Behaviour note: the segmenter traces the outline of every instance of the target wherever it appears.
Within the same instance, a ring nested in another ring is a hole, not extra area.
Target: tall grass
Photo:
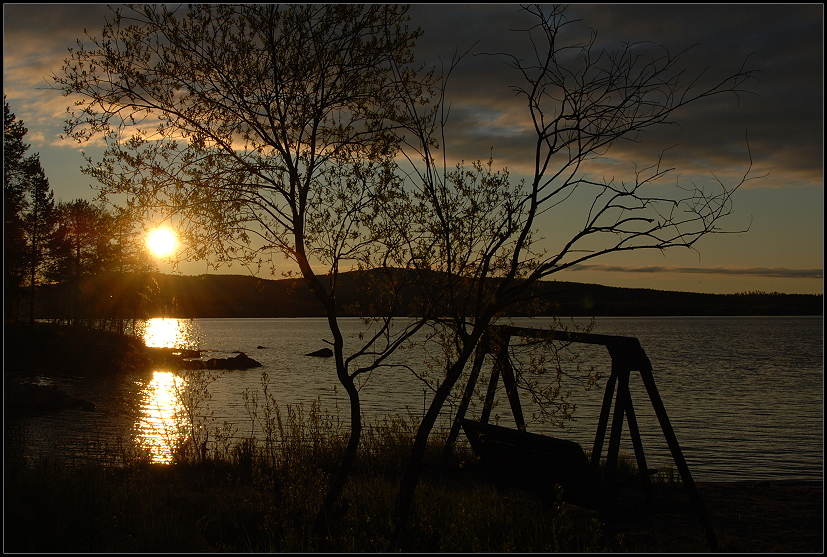
[[[334,551],[365,552],[390,551],[400,547],[405,551],[542,552],[578,552],[607,551],[619,547],[593,514],[566,505],[544,506],[537,497],[519,492],[499,494],[485,479],[469,446],[457,443],[445,469],[438,467],[447,432],[434,432],[426,454],[426,470],[415,500],[412,517],[403,540],[393,540],[391,518],[399,483],[418,424],[416,416],[390,416],[371,424],[366,421],[358,456],[350,479],[323,539],[314,532],[314,518],[323,501],[328,482],[341,459],[347,439],[347,426],[315,405],[279,405],[267,388],[268,378],[263,374],[261,391],[243,393],[250,423],[245,426],[189,424],[189,436],[179,437],[172,464],[152,464],[146,451],[122,452],[123,466],[48,460],[27,462],[7,454],[4,470],[5,496],[5,550],[19,552],[191,552],[214,551],[297,552]],[[193,406],[188,415],[198,414]]]
[[[393,549],[391,517],[399,479],[416,428],[410,417],[390,417],[366,427],[356,467],[324,539],[314,537],[313,519],[322,502],[329,479],[343,451],[345,432],[341,424],[314,406],[306,410],[301,406],[271,407],[272,435],[261,440],[251,436],[231,443],[216,443],[206,456],[181,451],[172,465],[148,463],[139,453],[123,467],[77,462],[73,464],[44,459],[31,463],[7,455],[4,470],[5,492],[5,550],[27,552],[309,551],[387,551]],[[606,549],[594,518],[576,519],[560,509],[545,509],[532,497],[502,497],[480,476],[473,455],[460,445],[440,482],[436,474],[425,476],[417,498],[412,522],[402,548],[411,551],[588,551]],[[428,451],[433,472],[442,451],[442,439],[437,437]]]

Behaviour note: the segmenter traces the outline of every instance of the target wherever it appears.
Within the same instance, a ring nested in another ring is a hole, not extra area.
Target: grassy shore
[[[25,462],[7,453],[4,468],[4,550],[11,552],[380,552],[393,551],[391,514],[413,427],[404,419],[393,419],[368,428],[357,465],[325,536],[314,534],[313,523],[327,484],[341,453],[342,437],[319,422],[293,423],[274,446],[251,441],[234,444],[203,459],[187,457],[185,452],[174,464],[154,464],[138,459],[118,467],[76,461],[72,465],[51,460]],[[400,547],[405,552],[699,552],[708,550],[703,531],[692,512],[662,514],[603,522],[593,512],[565,504],[545,505],[535,496],[520,491],[497,492],[484,477],[472,453],[460,446],[441,475],[436,474],[441,439],[431,445],[428,470],[418,489],[412,519]],[[698,484],[723,550],[757,552],[820,552],[823,548],[823,493],[820,486]],[[682,486],[663,475],[655,485],[658,496],[681,496]]]
[[[341,450],[338,438],[328,439],[324,446],[294,437],[281,444],[285,452],[275,455],[262,446],[250,441],[231,447],[227,453],[198,462],[182,461],[167,466],[137,461],[121,468],[86,465],[67,466],[53,461],[26,463],[8,457],[4,471],[6,551],[33,552],[310,551],[387,551],[393,549],[391,515],[409,429],[398,421],[389,421],[371,429],[355,472],[325,539],[315,536],[311,525]],[[562,509],[543,509],[539,502],[526,497],[500,497],[474,470],[468,454],[457,454],[442,482],[430,475],[420,488],[414,517],[402,549],[413,551],[534,551],[601,550],[598,523],[568,519]]]
[[[411,520],[403,540],[393,540],[391,517],[401,475],[415,432],[415,420],[396,416],[366,426],[355,469],[324,536],[313,531],[314,518],[343,451],[347,432],[336,419],[321,414],[315,406],[306,412],[300,407],[280,409],[264,392],[258,406],[257,439],[223,440],[213,433],[208,450],[196,450],[197,444],[185,442],[175,448],[173,464],[155,464],[142,452],[123,451],[118,467],[73,459],[71,463],[44,459],[25,461],[6,450],[4,466],[4,550],[12,552],[384,552],[400,548],[407,552],[694,552],[707,551],[705,535],[692,512],[603,522],[593,512],[564,504],[544,504],[535,496],[519,491],[497,492],[488,482],[469,447],[459,444],[444,469],[438,465],[445,435],[435,434],[427,454],[428,466],[417,493]],[[699,485],[723,549],[739,551],[821,551],[823,547],[823,497],[821,488],[729,486]],[[680,498],[683,490],[668,469],[656,477],[657,494]],[[117,354],[132,354],[131,344],[117,345]],[[52,363],[43,357],[31,369]],[[46,327],[43,334],[59,334]]]
[[[5,550],[17,552],[286,552],[381,552],[394,550],[391,517],[399,480],[414,433],[410,420],[395,417],[370,426],[365,432],[358,462],[325,536],[320,537],[313,532],[314,517],[342,451],[345,435],[333,422],[312,411],[306,414],[289,411],[268,443],[251,440],[215,448],[207,455],[181,450],[174,464],[154,464],[137,457],[120,467],[42,460],[28,463],[7,453],[4,472],[5,492]],[[402,551],[479,552],[588,552],[620,550],[645,550],[651,543],[628,545],[628,540],[601,523],[594,513],[564,504],[544,506],[536,496],[521,492],[498,493],[484,477],[473,454],[465,446],[458,446],[445,468],[436,466],[443,442],[438,436],[429,448],[427,470],[417,494],[412,520],[401,543]],[[691,540],[682,540],[680,548],[659,541],[655,547],[689,551],[704,550],[703,536],[699,533]]]

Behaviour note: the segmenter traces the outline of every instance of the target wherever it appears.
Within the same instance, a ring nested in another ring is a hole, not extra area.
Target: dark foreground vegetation
[[[134,454],[117,467],[75,461],[71,463],[42,459],[28,463],[7,453],[4,469],[4,550],[10,552],[379,552],[398,550],[409,552],[699,552],[708,550],[695,514],[687,511],[641,516],[629,515],[602,522],[593,512],[565,504],[543,505],[537,497],[521,491],[498,492],[488,484],[471,452],[459,446],[440,475],[436,464],[444,437],[438,435],[427,451],[428,471],[417,491],[411,520],[400,544],[393,537],[392,511],[400,477],[416,428],[407,419],[388,419],[367,429],[355,470],[324,536],[314,532],[314,517],[324,497],[326,486],[347,439],[330,421],[312,411],[303,418],[294,412],[284,422],[275,445],[247,441],[217,449],[204,459],[179,458],[174,464],[153,464]],[[700,485],[723,551],[819,552],[823,544],[822,487],[719,484]],[[672,483],[668,471],[655,477],[656,495],[673,499],[685,497],[681,483]],[[622,458],[622,470],[628,474],[632,461]]]
[[[110,374],[114,368],[125,373],[150,364],[143,342],[135,337],[109,330],[115,323],[101,322],[95,323],[101,328],[74,326],[38,322],[31,324],[4,324],[4,375],[24,375],[36,373],[63,374],[105,372]]]
[[[333,551],[342,552],[393,551],[391,516],[399,479],[416,429],[405,419],[389,419],[370,428],[365,436],[355,471],[324,537],[314,532],[314,517],[324,497],[326,484],[342,453],[347,438],[329,421],[312,411],[303,418],[293,412],[284,421],[275,444],[248,442],[218,448],[205,459],[182,458],[170,465],[152,464],[135,455],[120,467],[41,460],[27,463],[7,454],[5,466],[5,551],[38,552],[70,552]],[[702,550],[705,545],[700,531],[686,539],[646,541],[629,547],[623,536],[600,523],[592,512],[564,505],[543,506],[537,498],[522,492],[498,493],[484,480],[471,453],[462,447],[456,450],[440,478],[435,472],[443,438],[437,438],[428,451],[429,471],[417,492],[413,517],[399,547],[404,551],[470,551],[474,552],[643,550],[647,549]]]

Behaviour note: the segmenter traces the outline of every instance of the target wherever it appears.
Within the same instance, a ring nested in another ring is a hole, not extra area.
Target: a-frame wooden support
[[[481,341],[477,349],[467,385],[446,443],[444,456],[449,453],[461,427],[460,422],[465,416],[486,354],[494,354],[494,363],[480,422],[488,423],[498,381],[501,376],[518,430],[525,431],[526,427],[517,390],[516,378],[508,357],[508,346],[512,336],[602,345],[608,349],[612,363],[611,372],[607,380],[590,462],[591,467],[596,470],[599,465],[614,399],[614,408],[607,452],[603,485],[610,485],[616,470],[624,418],[627,422],[647,501],[653,501],[652,487],[629,388],[630,373],[639,372],[686,491],[693,502],[698,519],[705,531],[709,546],[713,551],[718,549],[716,536],[692,477],[656,386],[650,362],[637,338],[503,326],[491,326]],[[614,493],[605,493],[605,497],[614,497]]]

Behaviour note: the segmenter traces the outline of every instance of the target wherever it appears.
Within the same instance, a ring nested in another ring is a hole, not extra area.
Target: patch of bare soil
[[[814,482],[764,482],[760,483],[698,483],[697,487],[716,535],[720,551],[745,552],[822,553],[824,548],[823,484]],[[704,532],[695,512],[689,508],[678,512],[669,512],[638,514],[632,512],[623,514],[606,525],[607,533],[611,533],[613,549],[619,550],[695,552],[709,550]],[[689,501],[681,485],[656,485],[656,498],[663,501]]]

